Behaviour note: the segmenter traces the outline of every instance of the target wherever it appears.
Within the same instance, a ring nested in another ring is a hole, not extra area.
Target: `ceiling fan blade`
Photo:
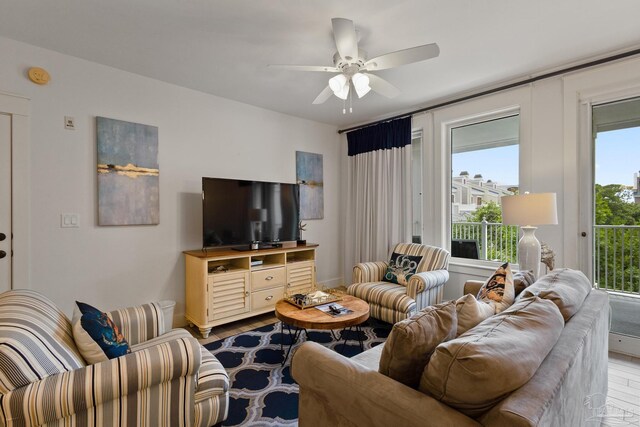
[[[331,96],[334,93],[328,85],[316,98],[313,102],[312,104],[321,104],[328,100]]]
[[[267,66],[270,68],[289,70],[294,71],[302,71],[323,72],[341,72],[336,67],[326,66],[318,66],[296,65],[289,65],[271,64]]]
[[[433,43],[388,53],[374,58],[367,61],[364,66],[368,70],[381,70],[400,66],[425,60],[439,56],[440,49],[436,43]]]
[[[390,98],[394,98],[402,92],[399,89],[385,80],[378,76],[373,74],[368,73],[366,74],[369,78],[369,85],[372,90],[384,96]]]
[[[352,61],[358,59],[358,54],[357,37],[353,21],[343,18],[332,18],[332,23],[334,38],[338,52],[342,58],[347,61]]]

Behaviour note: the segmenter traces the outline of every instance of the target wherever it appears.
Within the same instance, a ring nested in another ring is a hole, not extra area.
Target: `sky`
[[[640,127],[631,128],[605,132],[600,132],[597,136],[595,147],[595,182],[602,185],[613,184],[633,185],[633,178],[634,172],[640,172]],[[485,180],[490,179],[501,184],[518,184],[518,159],[519,145],[453,154],[452,167],[453,176],[458,176],[461,171],[468,171],[471,178],[480,172]]]
[[[467,171],[472,179],[475,174],[481,174],[485,180],[490,179],[500,185],[518,185],[519,155],[519,145],[511,145],[511,146],[457,153],[452,156],[452,168],[453,176],[458,176],[461,171]]]
[[[602,185],[613,184],[633,185],[633,174],[640,171],[640,127],[624,129],[598,133],[595,146],[596,150],[595,159],[595,182]]]

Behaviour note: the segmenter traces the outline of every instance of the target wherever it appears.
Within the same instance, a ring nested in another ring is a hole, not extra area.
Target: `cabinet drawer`
[[[281,286],[284,286],[286,273],[284,267],[280,267],[278,268],[274,268],[251,272],[252,291]]]
[[[270,307],[274,308],[277,301],[283,298],[284,289],[281,287],[277,287],[277,288],[261,290],[251,294],[251,310],[259,310]]]

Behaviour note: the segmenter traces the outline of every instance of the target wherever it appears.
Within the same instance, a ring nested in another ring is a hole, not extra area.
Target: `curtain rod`
[[[502,91],[529,84],[537,81],[580,70],[611,62],[640,54],[640,48],[596,60],[550,72],[526,79],[494,88],[458,98],[408,112],[354,127],[338,130],[339,134],[356,130],[375,125],[385,122],[440,108],[461,102]]]

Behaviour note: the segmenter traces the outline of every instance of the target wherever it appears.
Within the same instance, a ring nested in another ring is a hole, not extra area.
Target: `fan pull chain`
[[[350,103],[349,113],[351,114],[353,110],[352,109],[352,103],[353,95],[351,89],[349,92],[349,105]]]
[[[343,100],[343,115],[346,114],[346,100],[347,99]]]

